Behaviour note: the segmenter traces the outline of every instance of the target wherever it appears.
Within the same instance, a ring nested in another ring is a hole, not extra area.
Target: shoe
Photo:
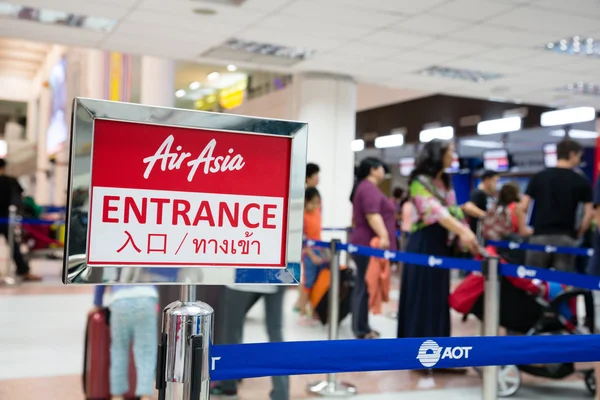
[[[37,282],[42,280],[43,279],[39,276],[29,273],[26,274],[21,276],[22,280],[26,282]]]
[[[238,397],[237,390],[232,390],[228,391],[223,389],[220,386],[216,385],[210,389],[210,394],[211,396],[215,396],[224,399],[237,399]]]

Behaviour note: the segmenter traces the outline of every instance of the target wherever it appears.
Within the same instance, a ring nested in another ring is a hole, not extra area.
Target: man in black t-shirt
[[[566,139],[557,144],[557,162],[556,167],[546,169],[534,175],[530,181],[521,203],[522,210],[527,213],[531,200],[535,201],[535,211],[533,221],[534,234],[530,240],[530,244],[571,247],[577,247],[577,242],[590,227],[593,214],[591,185],[586,178],[573,170],[580,164],[583,148],[577,141]],[[575,256],[567,254],[559,254],[535,251],[527,251],[526,258],[526,265],[548,268],[553,268],[557,270],[571,272],[575,271]],[[577,226],[577,210],[581,203],[584,207],[582,222]]]
[[[496,200],[497,185],[499,180],[499,176],[497,172],[489,170],[485,170],[481,177],[481,181],[477,188],[471,192],[469,201],[463,206],[463,210],[469,217],[469,224],[473,232],[477,234],[478,232],[478,224],[481,219],[485,217],[487,210],[492,207]]]
[[[0,234],[4,236],[8,242],[9,225],[5,222],[9,216],[9,207],[12,205],[18,206],[21,201],[23,190],[19,183],[16,179],[5,174],[6,162],[4,159],[0,159]],[[30,269],[26,260],[24,259],[20,249],[20,244],[15,240],[13,251],[13,256],[17,269],[17,275],[25,281],[37,281],[41,279],[40,277],[30,273]]]

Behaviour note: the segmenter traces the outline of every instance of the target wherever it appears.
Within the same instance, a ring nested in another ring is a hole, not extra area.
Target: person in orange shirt
[[[309,299],[312,288],[320,271],[326,266],[328,261],[323,249],[314,248],[306,246],[303,250],[303,261],[304,271],[302,291],[300,297],[299,304],[301,319],[311,319],[311,310],[309,310]],[[320,211],[321,203],[320,195],[317,189],[313,187],[309,187],[305,191],[304,224],[304,240],[321,241],[321,215]]]

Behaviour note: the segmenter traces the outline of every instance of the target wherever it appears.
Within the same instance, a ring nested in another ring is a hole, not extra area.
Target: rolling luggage
[[[331,273],[328,267],[320,271],[314,285],[310,295],[310,301],[313,309],[322,325],[326,325],[328,321],[329,306],[330,280]],[[354,287],[354,275],[353,271],[345,267],[341,267],[340,272],[339,307],[339,324],[350,314],[350,304]]]
[[[110,400],[109,370],[110,366],[110,313],[108,308],[103,308],[88,317],[85,336],[83,380],[83,388],[86,400]],[[129,391],[124,397],[128,400],[136,399],[135,395],[136,375],[132,351],[130,351],[129,372]]]

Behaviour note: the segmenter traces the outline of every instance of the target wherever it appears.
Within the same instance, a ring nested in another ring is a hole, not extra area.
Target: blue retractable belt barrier
[[[568,285],[579,288],[594,290],[600,290],[600,278],[576,273],[565,272],[527,266],[501,263],[500,266],[500,271],[501,275],[523,278],[534,279]]]
[[[375,340],[348,340],[220,345],[213,346],[211,353],[211,380],[239,379],[269,376],[332,373],[394,370],[409,370],[429,368],[451,368],[477,366],[543,364],[570,362],[591,362],[600,360],[600,335],[558,335],[554,336],[480,337],[383,339]]]
[[[523,243],[504,241],[488,241],[487,244],[493,246],[503,248],[508,248],[514,250],[531,250],[549,253],[554,253],[569,254],[583,256],[592,256],[594,250],[590,248],[581,248],[567,247],[544,245],[537,245],[533,244]]]
[[[445,257],[439,257],[431,255],[418,254],[384,250],[350,244],[339,243],[336,248],[337,251],[346,251],[351,254],[357,254],[370,257],[384,258],[393,261],[438,268],[457,269],[473,272],[481,272],[481,262],[469,259]],[[500,263],[500,275],[522,278],[535,279],[562,284],[585,289],[600,290],[600,278],[582,274],[550,270],[542,268],[528,266]],[[311,247],[329,248],[332,244],[329,242],[307,240],[305,244]]]
[[[439,268],[452,269],[459,269],[469,271],[481,271],[481,262],[469,259],[445,257],[441,257],[429,255],[377,249],[369,247],[350,244],[339,243],[336,248],[337,251],[346,251],[350,254],[356,254],[371,257],[384,258],[393,261]],[[330,242],[315,241],[307,240],[306,245],[310,247],[330,248]]]
[[[36,225],[61,225],[65,223],[65,221],[61,220],[48,220],[32,219],[28,219],[22,218],[15,221],[21,224]],[[10,219],[6,218],[0,218],[0,224],[8,224]]]
[[[42,206],[42,208],[43,212],[48,213],[55,213],[64,212],[66,211],[66,207],[62,206]]]

